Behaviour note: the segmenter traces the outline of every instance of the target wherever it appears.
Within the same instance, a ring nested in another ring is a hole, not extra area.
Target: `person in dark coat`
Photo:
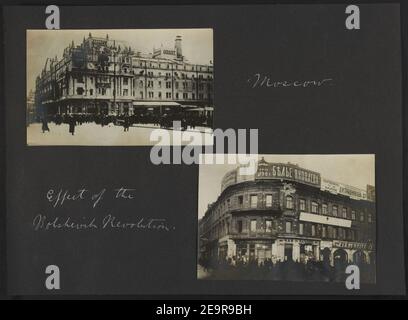
[[[75,118],[71,115],[70,114],[69,121],[69,134],[70,132],[73,136],[75,132],[76,121]]]
[[[181,130],[184,131],[186,131],[188,127],[187,121],[184,117],[181,121],[181,126],[182,126]]]
[[[130,117],[127,115],[125,115],[123,121],[124,119],[124,125],[123,123],[124,128],[124,132],[129,131],[130,123]]]
[[[102,127],[106,126],[105,125],[106,118],[104,113],[101,114],[101,118],[100,122]]]
[[[50,130],[48,126],[48,123],[46,118],[45,116],[42,120],[42,132],[45,133],[45,131],[51,132],[50,131]]]

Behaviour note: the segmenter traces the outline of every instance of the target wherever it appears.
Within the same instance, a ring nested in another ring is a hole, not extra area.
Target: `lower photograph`
[[[201,280],[256,280],[344,282],[347,276],[346,270],[349,265],[358,266],[362,283],[376,283],[376,208],[375,185],[375,154],[342,154],[340,155],[260,155],[255,158],[253,170],[247,170],[238,162],[218,161],[225,164],[201,164],[199,169],[198,244],[197,278]]]

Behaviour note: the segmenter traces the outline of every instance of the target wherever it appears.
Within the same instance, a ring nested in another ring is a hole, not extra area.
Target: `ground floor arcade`
[[[229,260],[234,263],[236,261],[245,261],[243,262],[256,261],[259,265],[268,260],[274,263],[292,260],[291,261],[306,263],[309,261],[320,261],[328,265],[335,266],[340,266],[352,263],[357,264],[375,264],[375,252],[369,244],[353,242],[339,241],[327,241],[304,238],[291,238],[281,237],[274,240],[254,239],[234,239],[226,237],[218,241],[213,247],[212,254],[214,259],[216,255],[219,260]]]
[[[49,115],[64,114],[94,114],[117,115],[123,114],[136,115],[148,113],[152,114],[161,115],[175,113],[184,113],[188,116],[190,114],[198,115],[204,117],[213,117],[213,107],[198,101],[194,106],[190,103],[188,105],[174,101],[136,101],[128,99],[113,100],[111,99],[97,99],[93,100],[87,99],[66,99],[55,102],[51,101],[44,102],[39,108],[39,111]]]

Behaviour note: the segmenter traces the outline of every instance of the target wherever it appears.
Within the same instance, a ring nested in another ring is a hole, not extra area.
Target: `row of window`
[[[174,85],[175,89],[181,89],[188,90],[190,86],[192,91],[197,89],[201,91],[206,90],[210,91],[214,88],[211,83],[200,83],[196,84],[195,82],[182,82],[174,81]],[[39,93],[46,93],[52,91],[52,86],[51,82],[46,83],[48,84],[42,85],[38,85],[36,91]],[[95,79],[99,83],[103,83],[107,84],[114,81],[108,76],[100,76]],[[81,84],[85,83],[84,76],[82,75],[76,75],[75,79],[77,83]],[[155,84],[153,80],[147,80],[146,84],[148,88],[153,88]],[[165,81],[164,85],[166,89],[172,89],[172,81]],[[129,85],[129,77],[123,77],[123,85]],[[157,86],[159,89],[162,88],[162,81],[157,81]],[[140,79],[139,85],[142,89],[144,86],[144,81]],[[90,83],[94,83],[94,78],[90,76]],[[119,78],[117,82],[119,85]],[[135,87],[135,81],[134,84]]]
[[[162,92],[157,92],[157,96],[153,91],[149,91],[148,94],[148,98],[156,98],[160,99],[165,97],[167,99],[171,99],[172,97],[172,93],[170,92],[165,92],[165,96]],[[187,93],[182,93],[182,95],[177,92],[177,93],[174,94],[174,99],[190,99],[195,100],[196,98],[196,94],[194,93],[191,94]],[[200,100],[209,99],[211,98],[211,95],[204,95],[203,93],[199,93],[198,95],[198,99]],[[144,96],[144,95],[142,91],[140,92],[140,96],[143,100]]]
[[[251,195],[250,198],[250,207],[253,208],[257,208],[258,206],[258,195]],[[265,206],[268,207],[272,207],[273,202],[273,198],[272,194],[269,194],[265,195]],[[242,201],[238,201],[240,202]],[[239,203],[241,204],[243,203]]]
[[[329,206],[328,204],[324,203],[320,206],[316,201],[311,201],[310,208],[310,212],[314,214],[330,215],[334,217],[338,217],[346,219],[350,219],[355,221],[358,220],[361,222],[366,222],[365,212],[356,212],[355,210],[351,210],[346,207],[342,207],[342,211],[339,211],[339,206],[333,204]],[[291,196],[286,196],[286,209],[294,209],[294,198]],[[306,199],[299,199],[299,210],[302,212],[308,211]],[[372,215],[367,213],[367,222],[372,223]]]
[[[288,220],[285,224],[285,233],[298,233],[299,235],[306,236],[324,238],[334,239],[341,240],[358,241],[363,240],[358,234],[356,230],[350,229],[346,229],[341,227],[329,226],[317,224],[309,223],[299,223],[297,230],[294,227],[293,223]]]
[[[263,234],[267,235],[279,230],[284,233],[307,237],[314,237],[322,239],[335,240],[354,241],[363,242],[369,240],[369,234],[363,234],[357,230],[319,224],[304,222],[300,222],[296,224],[290,221],[285,221],[283,225],[283,230],[277,227],[278,221],[273,219],[261,219],[239,219],[235,221],[235,231],[239,234]],[[209,229],[207,234],[210,239],[219,238],[230,233],[230,223],[223,221],[216,224],[210,229]],[[203,230],[206,230],[203,225]]]
[[[358,212],[356,210],[352,210],[345,207],[342,207],[340,212],[339,206],[334,204],[330,205],[324,203],[321,205],[315,201],[311,201],[310,206],[310,212],[314,214],[330,215],[336,217],[353,220],[354,221],[366,222],[371,223],[373,219],[372,214],[366,214],[362,211]],[[259,194],[251,194],[249,197],[249,207],[255,209],[259,208]],[[221,203],[215,213],[219,216],[221,211],[222,213],[225,208],[230,210],[232,204],[231,197],[223,203]],[[263,207],[269,208],[273,207],[274,198],[272,194],[266,194],[264,197],[264,202]],[[291,210],[295,209],[294,196],[286,196],[285,201],[285,208]],[[298,207],[301,212],[309,212],[306,200],[304,199],[299,199],[299,203]],[[244,195],[237,195],[237,202],[239,208],[244,206]]]
[[[257,219],[252,219],[251,221],[250,219],[250,224],[249,231],[253,233],[262,231],[260,232],[272,233],[273,230],[275,226],[274,223],[277,223],[270,219],[265,220],[263,225],[262,228],[259,228],[259,224]],[[243,221],[241,220],[237,220],[237,232],[239,233],[243,233],[244,229],[243,228]]]
[[[270,209],[273,205],[273,196],[272,194],[269,194],[265,195],[265,206]],[[258,195],[251,195],[250,198],[250,207],[253,208],[258,208]],[[230,209],[231,207],[231,198],[227,199],[225,203],[220,204],[220,206],[217,212],[223,211],[224,208]],[[240,194],[237,198],[238,205],[239,207],[243,207],[244,203],[244,196]]]
[[[198,80],[196,79],[202,80],[204,79],[209,80],[213,80],[213,76],[209,74],[208,75],[198,74],[199,75],[193,74],[189,75],[183,73],[179,74],[177,72],[173,73],[173,78],[176,79],[187,79]],[[156,77],[160,78],[164,77],[170,79],[172,78],[172,73],[163,73],[159,72],[155,73],[152,71],[148,71],[145,73],[145,70],[135,70],[134,74],[142,75],[145,74],[151,78]]]
[[[212,69],[206,69],[202,68],[202,70],[188,70],[193,72],[192,73],[174,72],[160,72],[147,71],[147,75],[150,77],[172,77],[172,73],[175,78],[188,79],[194,79],[197,77],[200,79],[207,79],[212,80]],[[135,66],[133,68],[128,66],[124,65],[118,67],[117,63],[113,64],[113,60],[107,62],[98,64],[96,66],[98,71],[103,72],[114,72],[118,73],[122,72],[128,74],[132,73],[141,75],[146,72],[144,65],[139,65],[139,68]],[[57,70],[52,70],[52,71],[43,76],[43,78],[52,74],[59,75],[63,74],[63,70],[55,71]],[[172,70],[169,68],[157,68],[150,66],[149,69],[153,69]],[[206,74],[197,74],[197,71],[205,73]],[[176,68],[175,70],[180,70]]]
[[[189,83],[187,82],[181,82],[175,81],[174,84],[175,89],[178,89],[182,87],[184,89],[188,89]],[[210,83],[209,83],[205,86],[204,82],[198,84],[198,89],[204,91],[205,87],[209,90],[213,89],[212,88],[212,84]],[[109,77],[105,76],[105,77],[102,76],[97,79],[98,83],[110,83],[110,81]],[[172,88],[172,82],[170,81],[166,81],[164,82],[165,88],[170,89]],[[153,88],[154,86],[154,81],[152,80],[148,80],[146,84],[148,88]],[[77,83],[84,83],[84,77],[81,75],[76,77]],[[129,83],[129,78],[127,77],[123,77],[123,85],[128,85]],[[158,88],[162,88],[162,81],[157,81],[157,86]],[[144,87],[144,81],[140,79],[139,85],[140,87]],[[196,89],[196,83],[192,81],[191,86],[192,84],[192,89]],[[94,78],[90,76],[90,83],[94,83]]]
[[[189,71],[187,70],[196,71],[200,71],[207,72],[212,71],[212,67],[210,66],[199,66],[183,64],[184,65],[174,64],[173,65],[173,69],[180,70],[184,70]],[[134,65],[139,64],[139,67],[143,67],[147,66],[151,68],[167,69],[171,69],[172,64],[166,63],[158,63],[142,61],[134,61]]]
[[[285,233],[298,233],[299,235],[313,237],[326,238],[330,239],[343,240],[357,241],[362,240],[358,235],[356,231],[352,229],[347,229],[339,227],[330,226],[308,223],[299,223],[296,231],[292,222],[288,221],[285,224]],[[260,233],[258,232],[267,233],[272,233],[275,228],[276,230],[276,221],[271,219],[265,219],[261,225],[257,219],[251,219],[249,222],[249,229],[250,233]],[[243,220],[237,220],[236,224],[237,232],[242,234],[244,231],[243,224]]]
[[[174,82],[174,88],[177,89],[181,88],[187,90],[185,89],[189,89],[189,83],[187,82],[176,82],[178,81]],[[212,85],[211,83],[207,83],[206,87],[204,83],[199,83],[197,87],[201,91],[207,88],[207,90],[212,90]],[[147,83],[147,87],[150,88],[154,88],[154,81],[148,79]],[[165,88],[170,89],[172,88],[172,83],[171,81],[167,81],[163,84],[165,84]],[[162,88],[162,81],[157,81],[157,86],[159,89]],[[195,90],[196,89],[196,85],[193,81],[193,83],[191,83],[191,89]],[[139,83],[139,87],[143,87],[144,84],[142,80]],[[124,85],[128,85],[127,80],[126,83],[124,81]]]
[[[167,99],[171,99],[172,97],[172,93],[170,92],[165,92],[165,95],[161,92],[157,92],[157,96],[155,96],[154,92],[150,91],[148,93],[148,98],[152,98],[150,99],[156,98],[161,99],[165,97]],[[181,94],[177,93],[174,95],[175,99],[190,99],[195,100],[196,98],[196,94],[194,93],[190,94],[186,93]],[[108,93],[107,92],[106,88],[101,88],[101,87],[97,89],[97,93],[102,96],[106,95]],[[78,95],[82,95],[86,92],[85,91],[82,87],[78,87],[76,91],[77,96]],[[205,95],[201,93],[199,94],[198,95],[198,99],[203,100],[207,98],[207,97],[210,98],[210,95]],[[123,89],[122,91],[122,95],[124,96],[128,96],[129,94],[129,90],[127,89]],[[89,95],[94,95],[94,91],[93,89],[89,89]],[[145,94],[141,91],[139,96],[143,99]]]

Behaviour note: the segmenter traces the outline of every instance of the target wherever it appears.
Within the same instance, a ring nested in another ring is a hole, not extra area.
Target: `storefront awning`
[[[189,109],[186,110],[187,112],[192,111],[205,111],[205,108],[197,107]]]
[[[203,106],[193,105],[182,105],[180,106],[188,111],[190,110],[197,111],[212,111],[215,109],[212,107]]]
[[[133,104],[135,106],[142,106],[151,107],[170,106],[180,106],[180,104],[176,102],[171,101],[167,102],[162,101],[158,102],[150,101],[134,101]]]

